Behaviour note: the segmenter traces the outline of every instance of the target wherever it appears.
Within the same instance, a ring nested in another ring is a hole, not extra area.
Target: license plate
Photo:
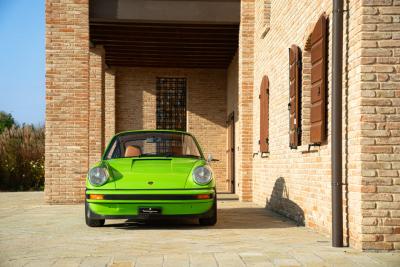
[[[161,214],[161,208],[153,207],[139,207],[139,214],[145,214],[150,215],[157,214]]]

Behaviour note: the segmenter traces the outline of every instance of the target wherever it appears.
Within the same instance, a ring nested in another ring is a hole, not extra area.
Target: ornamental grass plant
[[[5,191],[43,190],[44,186],[44,142],[45,136],[44,131],[44,127],[38,127],[30,125],[17,126],[15,125],[4,130],[0,135],[0,190]]]

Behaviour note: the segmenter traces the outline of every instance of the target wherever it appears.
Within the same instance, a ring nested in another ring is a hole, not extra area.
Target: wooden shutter
[[[269,151],[269,80],[267,76],[264,76],[262,80],[261,86],[260,89],[260,122],[260,152],[264,153]]]
[[[301,58],[299,46],[293,45],[289,49],[289,77],[290,81],[289,98],[289,144],[290,148],[297,148],[298,145],[300,145],[301,123],[300,117],[301,109],[300,101],[301,99],[301,88],[300,84],[301,66]]]
[[[311,143],[317,143],[319,144],[326,140],[326,97],[327,69],[327,23],[325,15],[322,15],[319,19],[311,35],[311,108],[311,120],[310,139]]]

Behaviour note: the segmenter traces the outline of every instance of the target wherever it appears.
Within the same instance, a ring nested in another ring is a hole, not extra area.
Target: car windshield
[[[126,133],[116,137],[110,145],[105,157],[105,159],[123,158],[142,157],[187,157],[200,158],[202,157],[199,149],[193,137],[190,135],[182,133],[166,132],[136,132],[132,133]]]

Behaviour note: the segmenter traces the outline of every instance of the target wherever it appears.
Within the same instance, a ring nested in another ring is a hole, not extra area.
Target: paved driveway
[[[400,253],[362,253],[349,248],[339,249],[331,248],[329,239],[306,228],[297,226],[293,223],[262,208],[253,204],[234,201],[219,201],[219,223],[214,227],[201,227],[189,221],[182,223],[175,222],[153,223],[149,225],[143,225],[121,221],[109,221],[104,228],[89,228],[85,225],[83,217],[83,205],[46,205],[43,201],[43,192],[31,192],[29,193],[0,193],[0,266],[107,266],[215,266],[333,266],[400,266]]]

